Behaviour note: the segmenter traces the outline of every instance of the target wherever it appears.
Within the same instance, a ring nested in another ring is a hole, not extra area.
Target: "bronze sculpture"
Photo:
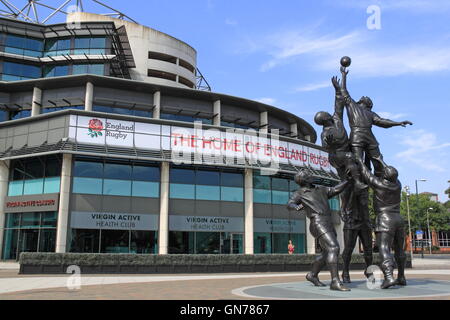
[[[350,141],[353,153],[359,158],[363,158],[364,152],[373,165],[376,176],[381,176],[383,172],[383,168],[386,166],[379,148],[379,144],[372,132],[371,128],[374,125],[384,128],[390,128],[396,126],[401,126],[412,125],[411,121],[406,121],[398,122],[382,118],[372,111],[373,103],[369,97],[364,96],[357,102],[351,97],[347,89],[347,80],[348,70],[346,70],[346,65],[351,63],[350,57],[341,67],[342,81],[341,93],[344,98],[349,122],[351,128]]]
[[[344,223],[344,250],[342,254],[343,262],[343,266],[342,279],[344,283],[351,283],[349,269],[352,253],[359,237],[363,245],[366,268],[372,265],[372,230],[370,224],[368,205],[368,197],[367,186],[361,182],[359,169],[352,152],[346,129],[343,123],[343,114],[345,103],[339,81],[337,77],[333,77],[332,82],[336,92],[335,97],[335,111],[333,116],[326,112],[318,112],[315,117],[315,122],[324,127],[321,135],[323,148],[324,146],[329,154],[330,164],[335,167],[341,180],[349,178],[354,180],[354,187],[345,189],[340,195],[341,205],[341,217]],[[349,61],[347,65],[351,65]]]
[[[305,278],[317,286],[324,286],[317,276],[326,263],[329,267],[332,277],[331,290],[349,291],[341,282],[338,275],[337,258],[339,254],[339,245],[336,238],[336,233],[332,224],[328,198],[340,193],[341,205],[341,217],[344,223],[344,234],[345,248],[342,256],[344,263],[342,277],[344,283],[350,283],[349,268],[351,256],[359,236],[364,248],[364,257],[367,267],[372,264],[372,230],[369,217],[367,184],[374,190],[374,204],[376,215],[375,233],[382,261],[381,266],[385,278],[381,288],[385,289],[395,285],[407,285],[404,272],[406,257],[404,251],[404,221],[400,214],[401,188],[397,170],[384,162],[378,143],[371,129],[373,125],[385,128],[412,125],[410,121],[397,122],[382,118],[372,111],[373,103],[369,97],[363,97],[357,102],[349,95],[346,84],[348,72],[346,68],[351,65],[351,59],[345,56],[341,61],[342,86],[336,76],[331,79],[336,92],[334,116],[322,111],[316,114],[315,122],[323,127],[322,144],[329,154],[330,163],[337,171],[342,183],[333,188],[313,186],[313,178],[307,171],[302,171],[295,176],[295,180],[300,187],[292,196],[287,207],[292,210],[304,210],[311,222],[310,233],[317,239],[324,250],[313,263],[312,270]],[[343,123],[343,113],[345,107],[351,129],[350,139]],[[395,252],[395,261],[398,267],[398,276],[396,281],[393,277],[394,259],[391,253],[392,247]],[[370,170],[371,163],[374,168],[374,175]],[[361,160],[365,156],[366,164]],[[368,276],[366,267],[365,275]]]
[[[304,210],[308,219],[310,219],[310,231],[314,238],[318,240],[323,250],[314,262],[312,266],[312,270],[305,278],[316,286],[326,286],[319,280],[318,275],[326,264],[330,270],[331,278],[330,290],[349,291],[340,281],[338,267],[338,258],[340,249],[335,230],[331,218],[331,212],[328,199],[342,192],[349,185],[347,180],[334,187],[313,186],[313,176],[305,170],[301,170],[295,177],[295,181],[300,187],[292,196],[288,204],[288,209],[297,211]]]
[[[377,177],[371,173],[359,157],[357,160],[362,170],[363,177],[372,188],[374,192],[374,206],[376,215],[375,233],[381,259],[381,268],[385,278],[381,288],[385,289],[397,284],[405,287],[406,281],[404,272],[406,260],[406,256],[404,251],[405,237],[404,226],[405,222],[400,214],[401,192],[401,184],[398,178],[398,172],[394,167],[388,166],[384,168],[383,174],[382,178]],[[393,277],[394,261],[391,252],[392,247],[395,252],[395,259],[398,269],[398,276],[396,281]]]

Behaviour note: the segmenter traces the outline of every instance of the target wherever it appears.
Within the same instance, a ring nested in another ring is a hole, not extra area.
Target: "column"
[[[213,125],[218,126],[222,125],[221,124],[221,101],[219,100],[215,101],[214,100],[213,110],[214,116],[213,121]]]
[[[293,138],[298,138],[298,127],[297,123],[292,123],[290,126],[291,135],[289,135]]]
[[[33,90],[32,105],[31,116],[36,116],[40,114],[41,113],[42,97],[42,90],[36,87],[35,86]]]
[[[244,192],[245,206],[244,204],[245,216],[244,220],[245,226],[245,239],[244,243],[245,247],[245,254],[254,254],[254,221],[253,198],[253,169],[245,169],[244,186]]]
[[[266,111],[260,113],[260,128],[259,132],[262,133],[268,133],[268,112]]]
[[[153,102],[154,106],[153,113],[153,118],[156,119],[160,119],[161,107],[161,93],[160,91],[156,91],[153,96]]]
[[[56,253],[67,253],[67,236],[69,225],[69,218],[70,190],[71,183],[72,169],[72,154],[63,154],[63,158],[61,174],[60,196],[59,201],[58,221],[57,225],[56,248]]]
[[[311,234],[309,231],[310,225],[310,220],[306,217],[305,216],[306,227],[306,231],[305,229],[306,235],[306,253],[309,254],[314,254],[316,253],[315,246],[315,239]]]
[[[9,160],[5,160],[7,161],[0,161],[0,258],[2,257],[4,232],[5,212],[4,213],[5,202],[8,190],[9,174],[9,167],[10,163]]]
[[[169,226],[169,176],[170,164],[167,162],[162,162],[161,167],[161,175],[160,188],[161,192],[160,197],[160,205],[159,228],[159,254],[163,255],[168,254]]]
[[[85,111],[92,111],[93,109],[93,100],[94,90],[94,86],[91,82],[87,82],[86,85],[85,104]]]

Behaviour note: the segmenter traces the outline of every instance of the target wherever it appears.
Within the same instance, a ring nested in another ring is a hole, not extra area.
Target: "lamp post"
[[[409,186],[405,186],[404,188],[406,195],[407,214],[408,218],[409,235],[410,243],[410,249],[411,261],[413,261],[413,241],[411,229],[410,212],[409,202],[410,190]]]
[[[432,240],[430,231],[429,216],[429,210],[433,210],[433,208],[427,208],[427,220],[428,236],[428,241],[430,241],[429,244],[429,251],[431,255],[432,253],[432,248],[431,250],[432,244]]]
[[[417,217],[419,217],[419,202],[418,185],[418,181],[424,182],[428,181],[425,179],[417,179],[419,180],[415,180],[416,193],[417,211]],[[421,241],[421,257],[423,260],[424,256],[424,249],[423,238]],[[419,228],[421,231],[422,227],[420,222],[420,218],[419,220]]]

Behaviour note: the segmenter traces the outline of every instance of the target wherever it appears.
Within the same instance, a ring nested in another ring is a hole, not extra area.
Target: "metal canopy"
[[[120,19],[127,20],[137,23],[137,22],[122,12],[111,7],[101,1],[95,0],[60,0],[58,5],[49,5],[50,1],[42,0],[29,0],[25,1],[11,0],[0,0],[0,16],[12,19],[17,19],[32,23],[45,24],[54,17],[62,14],[66,15],[73,12],[85,12],[85,5],[94,6],[102,10],[108,9],[110,12],[101,14],[102,15]]]

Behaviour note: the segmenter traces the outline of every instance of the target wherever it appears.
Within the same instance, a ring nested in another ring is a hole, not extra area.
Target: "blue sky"
[[[403,185],[408,185],[414,190],[415,179],[428,179],[419,184],[419,191],[437,192],[441,201],[446,199],[444,193],[450,179],[450,42],[450,0],[323,0],[319,1],[297,0],[270,1],[266,0],[172,0],[109,0],[108,5],[124,12],[140,23],[167,33],[188,43],[198,51],[198,66],[207,79],[214,91],[263,101],[296,114],[312,124],[315,112],[323,110],[332,111],[335,93],[330,81],[332,75],[339,75],[339,59],[346,54],[352,58],[348,83],[350,93],[356,99],[364,95],[371,97],[374,103],[374,111],[393,120],[411,120],[415,126],[405,128],[397,127],[389,129],[375,128],[374,132],[378,139],[386,162],[398,168]],[[366,26],[370,15],[366,11],[370,5],[378,5],[381,11],[381,30],[370,30]],[[314,125],[319,134],[321,129]]]

